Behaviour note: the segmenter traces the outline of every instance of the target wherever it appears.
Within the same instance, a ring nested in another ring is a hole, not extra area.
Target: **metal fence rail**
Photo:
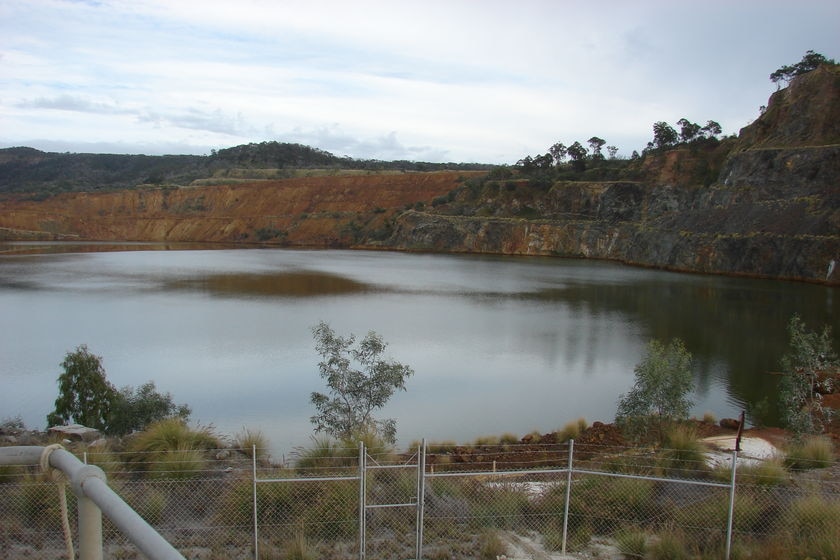
[[[328,453],[303,452],[287,466],[256,458],[259,450],[223,450],[197,462],[193,453],[179,463],[161,465],[118,454],[88,452],[81,457],[107,471],[112,489],[176,549],[186,557],[208,559],[328,558],[338,560],[401,558],[452,559],[483,557],[534,558],[555,551],[570,555],[592,553],[592,546],[609,546],[631,555],[656,548],[659,557],[729,558],[735,552],[756,557],[768,556],[773,547],[790,553],[776,557],[840,557],[840,539],[835,524],[840,515],[840,464],[831,461],[811,470],[787,470],[777,461],[742,466],[734,451],[721,468],[670,450],[575,445],[573,441],[556,445],[501,445],[472,448],[433,449],[423,444],[415,451],[400,455],[373,449],[330,449]],[[34,468],[0,467],[0,549],[12,557],[62,551],[62,532],[54,485]],[[102,529],[105,557],[132,557],[145,549],[126,538],[122,522],[103,520]],[[68,493],[72,532],[77,538],[83,528],[75,520],[83,507],[75,493]]]

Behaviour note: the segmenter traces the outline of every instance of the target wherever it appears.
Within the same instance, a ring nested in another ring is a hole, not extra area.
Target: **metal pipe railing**
[[[98,466],[84,464],[76,456],[59,446],[18,446],[0,448],[0,465],[41,465],[42,469],[52,468],[61,471],[70,483],[73,492],[79,500],[79,517],[80,559],[85,560],[100,560],[102,556],[102,513],[106,515],[117,528],[151,560],[185,560],[182,555],[108,486],[105,474]]]

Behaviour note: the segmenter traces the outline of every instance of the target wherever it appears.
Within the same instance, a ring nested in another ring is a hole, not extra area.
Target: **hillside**
[[[109,241],[188,241],[366,248],[600,258],[675,270],[840,283],[840,270],[826,278],[829,262],[840,259],[840,67],[823,67],[798,77],[771,97],[765,112],[734,139],[649,152],[640,159],[545,180],[508,167],[501,178],[479,165],[355,161],[297,145],[267,143],[236,147],[206,156],[115,156],[45,153],[25,148],[0,150],[0,239],[71,239]]]

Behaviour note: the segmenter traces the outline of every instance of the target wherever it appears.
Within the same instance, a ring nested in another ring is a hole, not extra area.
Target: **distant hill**
[[[221,149],[208,156],[182,155],[166,155],[162,156],[44,152],[26,147],[0,149],[0,193],[30,193],[42,196],[62,192],[87,191],[107,191],[134,188],[141,185],[189,186],[197,181],[221,178],[223,183],[236,182],[225,179],[279,179],[293,176],[292,170],[308,169],[433,171],[446,169],[465,170],[487,170],[492,166],[486,164],[436,163],[397,161],[363,160],[336,156],[326,151],[296,143],[262,142]]]

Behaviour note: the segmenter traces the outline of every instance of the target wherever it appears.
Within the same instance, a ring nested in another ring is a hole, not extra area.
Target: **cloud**
[[[72,111],[84,113],[111,114],[125,113],[128,112],[110,103],[91,100],[82,96],[64,94],[53,97],[40,97],[35,99],[22,101],[16,104],[17,107],[25,109],[48,109],[55,110]]]
[[[639,4],[608,0],[593,4],[572,4],[543,0],[522,2],[429,0],[422,5],[372,0],[338,1],[206,0],[200,4],[162,0],[102,0],[95,2],[32,0],[4,3],[0,9],[0,130],[15,145],[30,137],[70,142],[152,145],[156,142],[216,147],[267,140],[296,141],[352,157],[513,162],[527,154],[542,152],[555,141],[571,142],[599,135],[626,155],[645,146],[655,120],[718,120],[729,134],[753,120],[773,89],[767,77],[779,65],[797,61],[807,48],[838,58],[840,42],[834,23],[840,19],[840,8],[832,3],[810,3],[808,9],[779,2],[687,3],[646,0]]]

